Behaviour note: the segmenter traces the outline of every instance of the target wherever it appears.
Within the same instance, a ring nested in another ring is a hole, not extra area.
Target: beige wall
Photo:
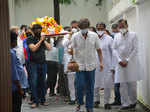
[[[49,16],[53,16],[53,0],[9,0],[10,2],[10,17],[11,25],[15,24],[18,25],[25,24],[29,24],[37,17]],[[75,0],[76,2],[76,4],[72,3],[71,5],[61,5],[60,8],[61,24],[65,26],[65,25],[69,25],[72,20],[79,20],[79,19],[84,17],[89,18],[92,24],[93,25],[94,25],[98,22],[105,21],[103,22],[107,22],[107,15],[105,5],[105,0],[102,7],[100,6],[96,7],[97,0],[89,0],[89,2],[84,2],[87,0]],[[12,1],[17,1],[13,4],[15,4],[12,9]],[[15,17],[13,17],[13,12],[15,15]]]

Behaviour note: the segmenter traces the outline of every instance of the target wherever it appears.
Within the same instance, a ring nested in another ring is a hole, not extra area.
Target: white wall
[[[141,49],[143,53],[143,59],[142,57],[143,61],[142,67],[143,66],[144,66],[144,70],[142,76],[143,74],[144,80],[145,81],[142,81],[141,85],[139,86],[141,86],[139,91],[139,95],[140,99],[141,99],[145,102],[144,103],[150,106],[150,68],[149,70],[150,64],[150,46],[149,48],[150,40],[150,27],[149,29],[150,23],[150,11],[149,13],[150,9],[150,0],[145,0],[145,2],[144,3],[139,5],[138,8],[138,34],[142,39],[141,38],[141,43],[144,43],[140,46],[143,46],[143,49]]]
[[[68,24],[73,20],[76,19],[74,20],[78,20],[82,18],[89,18],[89,21],[90,19],[92,25],[96,25],[97,22],[101,22],[102,21],[107,23],[107,15],[105,6],[105,2],[102,3],[104,4],[101,8],[100,6],[96,7],[97,0],[88,0],[88,2],[84,2],[87,0],[75,0],[77,4],[75,5],[76,4],[67,5],[69,6],[65,5],[61,5],[61,22],[63,25],[67,25]]]
[[[53,16],[53,3],[52,1],[54,0],[16,0],[17,2],[15,3],[16,7],[15,6],[16,10],[15,8],[16,16],[16,25],[27,24],[31,24],[31,23],[34,19],[34,18],[46,16]]]
[[[14,24],[18,25],[25,24],[29,24],[37,17],[49,16],[53,16],[53,0],[9,0],[10,2],[10,11],[11,25]],[[75,0],[76,4],[72,3],[71,5],[62,5],[60,6],[60,10],[61,24],[65,26],[66,25],[70,25],[70,22],[73,20],[78,20],[84,17],[85,19],[85,17],[90,19],[92,25],[94,25],[98,22],[105,21],[103,22],[107,22],[107,15],[105,5],[105,0],[103,3],[102,9],[100,6],[96,7],[97,0],[89,0],[87,3],[86,0]],[[12,11],[12,8],[12,1],[16,1],[14,7]],[[12,15],[13,13],[15,14],[15,18],[14,19]]]
[[[11,27],[13,25],[15,25],[15,0],[9,0],[9,13],[10,19],[10,23]]]

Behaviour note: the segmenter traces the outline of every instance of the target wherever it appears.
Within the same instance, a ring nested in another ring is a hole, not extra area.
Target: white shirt
[[[117,34],[114,39],[113,47],[115,55],[117,59],[117,64],[115,77],[115,81],[116,83],[121,82],[119,83],[124,82],[130,82],[137,81],[141,79],[140,73],[141,73],[138,55],[138,39],[136,35],[137,34],[133,32],[129,32],[124,36],[120,33]],[[127,67],[124,67],[126,68],[120,66],[119,63],[121,61],[128,61],[128,63]]]
[[[58,62],[58,48],[54,47],[51,47],[53,48],[49,51],[47,50],[45,51],[46,61],[53,61]]]
[[[72,45],[74,53],[74,58],[76,62],[77,62],[79,66],[79,70],[82,71],[91,71],[95,69],[96,69],[97,64],[96,55],[96,50],[99,49],[100,49],[99,39],[97,34],[93,32],[89,31],[88,32],[86,40],[82,35],[81,32],[78,32],[73,35],[72,40]]]

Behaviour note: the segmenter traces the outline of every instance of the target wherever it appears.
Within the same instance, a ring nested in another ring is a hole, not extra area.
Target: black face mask
[[[41,32],[36,32],[35,35],[36,37],[40,38],[41,36]]]

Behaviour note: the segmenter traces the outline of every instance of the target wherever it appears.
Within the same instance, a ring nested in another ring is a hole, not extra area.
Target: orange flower
[[[51,34],[53,30],[54,32],[52,33],[57,33],[57,34],[62,30],[62,26],[57,24],[57,22],[53,19],[55,18],[51,17],[46,16],[42,18],[36,18],[35,21],[32,22],[31,26],[35,24],[40,24],[42,27],[42,32],[46,34],[50,34],[51,31]]]

